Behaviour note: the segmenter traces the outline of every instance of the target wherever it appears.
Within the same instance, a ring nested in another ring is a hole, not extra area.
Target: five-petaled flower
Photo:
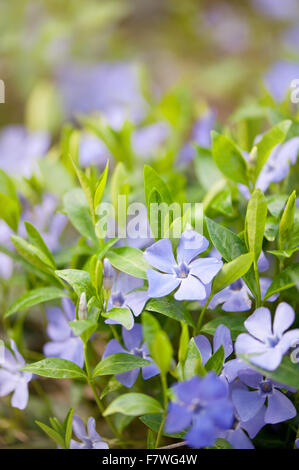
[[[142,367],[142,375],[145,380],[149,379],[160,373],[158,367],[154,364],[149,356],[149,352],[146,344],[142,343],[143,337],[142,326],[139,324],[135,324],[131,330],[122,329],[122,333],[124,344],[126,348],[125,350],[117,340],[113,339],[108,343],[104,353],[103,358],[110,356],[117,353],[128,353],[142,358],[149,361],[149,365]],[[133,386],[139,374],[140,368],[114,375],[116,379],[125,386],[129,388]]]
[[[177,249],[177,260],[174,256],[170,239],[162,239],[155,243],[145,251],[144,256],[148,263],[159,271],[152,269],[147,269],[147,275],[149,287],[148,292],[149,297],[159,298],[169,294],[176,289],[174,296],[176,300],[200,300],[205,298],[207,294],[205,285],[209,284],[221,268],[223,264],[221,260],[211,257],[194,259],[197,255],[207,250],[209,243],[205,237],[193,230],[185,230],[181,236]]]
[[[197,376],[183,382],[178,383],[172,388],[177,400],[169,404],[165,427],[165,431],[171,434],[179,432],[188,428],[185,438],[189,447],[204,447],[213,445],[220,432],[231,428],[233,420],[233,408],[232,404],[228,398],[228,389],[224,382],[213,372],[209,372],[202,378]]]
[[[285,331],[291,326],[295,319],[295,313],[291,306],[282,301],[277,307],[272,327],[271,313],[267,308],[261,307],[256,310],[244,323],[244,325],[250,334],[245,333],[241,333],[238,337],[235,344],[235,349],[237,354],[247,354],[250,362],[259,367],[269,370],[275,370],[281,362],[283,356],[292,346],[295,342],[299,340],[299,329],[295,329],[287,332]]]
[[[108,449],[109,447],[107,443],[102,440],[101,436],[97,433],[95,420],[92,417],[88,418],[87,428],[87,432],[86,432],[84,423],[79,416],[73,416],[73,430],[75,435],[81,442],[76,441],[72,439],[70,443],[70,449]]]
[[[23,410],[26,406],[28,401],[28,384],[32,378],[32,373],[19,370],[26,365],[23,357],[19,352],[15,342],[11,339],[10,344],[12,352],[7,348],[4,348],[3,361],[1,359],[0,378],[0,397],[5,396],[12,392],[13,392],[11,403],[13,407]]]

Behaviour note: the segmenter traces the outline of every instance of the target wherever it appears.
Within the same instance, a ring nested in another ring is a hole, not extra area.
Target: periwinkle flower
[[[110,291],[112,289],[115,277],[115,272],[110,262],[107,258],[104,258],[103,263],[103,287],[106,291]]]
[[[73,430],[75,435],[81,442],[76,441],[71,439],[70,445],[70,449],[109,449],[108,444],[102,440],[101,436],[97,433],[96,428],[96,423],[93,417],[88,418],[87,429],[86,433],[84,421],[78,416],[73,416]]]
[[[95,165],[101,169],[104,169],[108,159],[111,158],[111,155],[103,141],[96,136],[89,133],[83,133],[80,139],[79,152],[79,159],[80,165],[84,168],[91,165]]]
[[[252,0],[253,6],[261,13],[267,16],[281,20],[291,19],[292,20],[297,17],[299,13],[298,4],[296,0]]]
[[[136,155],[144,159],[152,157],[156,155],[163,146],[170,133],[170,129],[166,122],[157,122],[140,128],[136,129],[132,136],[132,147]]]
[[[186,381],[178,383],[172,387],[177,401],[172,401],[169,405],[165,425],[165,431],[171,434],[179,432],[188,428],[185,438],[189,446],[194,448],[212,446],[220,432],[231,428],[233,420],[233,407],[228,397],[228,390],[224,382],[211,371],[202,378],[196,376]]]
[[[20,354],[14,341],[11,339],[10,344],[12,352],[7,348],[4,348],[4,354],[0,351],[1,355],[0,370],[0,396],[3,397],[13,392],[11,403],[13,407],[23,410],[27,405],[29,393],[28,392],[28,384],[32,378],[32,373],[19,370],[26,365],[25,361],[21,354]]]
[[[174,296],[176,300],[200,300],[205,298],[207,293],[205,285],[208,285],[220,270],[223,264],[221,260],[209,257],[193,259],[198,255],[207,250],[209,243],[206,238],[193,230],[185,230],[181,236],[177,249],[177,260],[174,256],[170,239],[162,239],[155,243],[145,251],[144,255],[147,262],[159,271],[151,269],[147,269],[147,275],[149,286],[148,293],[149,297],[158,298],[167,295],[176,289]]]
[[[291,306],[284,302],[278,305],[272,326],[271,312],[266,308],[262,307],[258,308],[244,323],[244,325],[250,334],[242,333],[238,336],[235,345],[236,354],[249,354],[248,358],[252,364],[267,370],[275,370],[281,362],[283,356],[292,346],[295,342],[299,340],[299,329],[295,329],[287,332],[285,331],[291,326],[295,319],[295,313]]]
[[[264,420],[266,424],[276,424],[292,418],[296,415],[296,409],[290,400],[278,388],[286,388],[286,386],[279,384],[255,371],[249,369],[239,372],[239,378],[243,384],[250,388],[251,390],[237,387],[232,392],[232,401],[242,421],[246,422],[249,420],[253,419],[267,401],[267,406],[265,411]]]
[[[122,309],[128,309],[131,313],[131,329],[134,324],[134,316],[138,317],[143,310],[145,304],[149,298],[147,291],[143,290],[136,290],[142,288],[144,284],[144,281],[124,273],[120,272],[115,277],[109,299],[107,303],[107,312],[114,308]],[[114,320],[108,318],[104,323],[111,324],[119,323]]]
[[[201,356],[202,363],[204,366],[212,355],[212,353],[215,353],[222,345],[224,350],[224,360],[231,355],[233,351],[233,346],[230,331],[225,325],[221,324],[216,329],[213,338],[213,351],[209,340],[203,335],[199,335],[194,337],[195,344],[196,344],[200,352]]]
[[[275,63],[267,73],[264,78],[265,83],[266,87],[275,100],[279,102],[282,102],[286,96],[287,92],[290,91],[290,85],[293,80],[298,78],[299,74],[299,62],[293,62],[282,60]]]
[[[128,353],[142,358],[149,361],[149,365],[141,368],[143,379],[146,380],[159,374],[159,369],[152,361],[149,355],[149,352],[146,344],[142,343],[143,337],[142,326],[139,324],[135,324],[131,330],[122,329],[122,336],[126,349],[123,348],[117,340],[113,339],[107,344],[103,357],[104,358],[117,353]],[[136,381],[140,370],[139,368],[126,372],[115,375],[115,378],[126,387],[131,388]]]
[[[210,148],[211,144],[211,139],[210,134],[214,127],[216,118],[216,114],[213,110],[208,110],[197,120],[193,127],[190,139],[190,142],[186,143],[181,150],[178,157],[178,161],[179,165],[186,165],[195,158],[196,152],[194,145],[195,144],[205,148]]]
[[[36,164],[37,159],[43,157],[48,151],[50,143],[50,137],[46,132],[40,131],[30,132],[24,127],[20,125],[12,125],[3,128],[0,134],[0,168],[12,176],[22,176],[29,178]]]
[[[46,357],[56,357],[68,360],[75,363],[80,367],[82,367],[84,363],[84,347],[81,338],[75,335],[68,322],[75,320],[75,305],[68,299],[62,299],[62,309],[55,307],[47,308],[47,314],[48,322],[47,333],[51,341],[44,345],[44,353]]]
[[[295,445],[298,450],[299,448],[299,439],[298,437],[295,441]]]

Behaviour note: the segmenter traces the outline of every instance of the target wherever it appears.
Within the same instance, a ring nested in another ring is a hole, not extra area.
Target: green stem
[[[95,384],[94,383],[92,378],[91,369],[88,357],[87,348],[87,343],[84,343],[84,352],[85,364],[87,376],[87,380],[90,387],[92,391],[97,405],[101,414],[102,415],[104,414],[105,408],[98,395]],[[121,437],[118,431],[109,417],[105,417],[105,419],[108,425],[113,433],[117,438],[121,439]]]
[[[168,401],[167,390],[167,382],[165,374],[161,374],[161,381],[163,396],[164,406],[164,410],[162,419],[158,433],[155,445],[155,449],[159,447],[165,423],[167,412]]]
[[[200,314],[199,319],[197,325],[197,332],[199,333],[201,328],[204,315],[213,296],[213,294],[211,293],[206,302]]]
[[[255,259],[254,264],[254,270],[256,283],[257,287],[257,291],[256,306],[258,309],[261,305],[261,293],[260,282],[258,269],[257,262]]]

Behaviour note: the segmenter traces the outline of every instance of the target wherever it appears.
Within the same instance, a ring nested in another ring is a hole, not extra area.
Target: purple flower
[[[73,430],[76,437],[82,442],[80,443],[72,439],[70,443],[70,449],[109,449],[108,444],[102,440],[101,436],[97,433],[95,420],[92,417],[88,418],[87,429],[87,434],[85,428],[85,424],[79,416],[73,416]]]
[[[135,290],[143,287],[145,281],[121,272],[116,275],[107,305],[107,312],[114,308],[118,308],[128,309],[131,313],[131,329],[134,324],[134,319],[133,313],[136,317],[140,315],[143,310],[145,304],[149,298],[147,291],[143,290]],[[108,318],[104,323],[111,324],[116,324],[116,321]]]
[[[224,357],[225,359],[231,355],[233,351],[233,346],[230,331],[225,325],[221,324],[216,328],[213,339],[213,352],[209,340],[205,336],[201,335],[194,337],[194,340],[200,352],[203,365],[207,364],[206,363],[212,355],[212,353],[215,353],[222,345],[224,349]]]
[[[147,275],[149,286],[148,293],[149,297],[159,298],[169,294],[169,293],[178,288],[174,296],[176,300],[199,300],[206,297],[206,290],[205,285],[209,284],[215,276],[220,270],[223,264],[221,260],[209,257],[193,259],[199,254],[203,252],[208,248],[209,242],[205,237],[192,230],[185,230],[181,236],[177,249],[177,260],[175,260],[170,239],[162,239],[155,243],[145,251],[144,255],[146,260],[155,268],[159,270],[147,269]]]
[[[58,357],[75,363],[80,367],[82,367],[84,363],[84,347],[81,338],[75,335],[68,322],[75,320],[75,307],[69,299],[62,299],[62,309],[55,307],[49,308],[47,311],[48,324],[47,333],[51,341],[44,345],[44,354],[48,357]]]
[[[296,0],[252,0],[253,6],[261,13],[267,16],[279,19],[289,19],[293,20],[298,14],[298,4]]]
[[[11,402],[11,405],[22,410],[26,407],[28,400],[28,384],[32,378],[32,373],[25,372],[19,370],[25,366],[25,361],[19,352],[15,343],[12,339],[10,344],[13,354],[8,348],[4,348],[4,353],[0,363],[0,396],[2,397],[7,395],[13,391]]]
[[[286,303],[282,302],[277,307],[272,328],[271,312],[266,308],[262,307],[258,308],[244,323],[244,325],[250,334],[244,333],[240,334],[237,339],[235,345],[236,354],[250,354],[249,360],[253,364],[267,370],[275,370],[279,365],[283,356],[292,346],[295,342],[299,340],[299,328],[285,333],[285,331],[293,324],[295,317],[294,309]]]
[[[83,133],[80,140],[79,153],[79,161],[81,166],[86,167],[90,165],[97,165],[100,169],[104,169],[108,159],[112,157],[103,141],[94,135],[87,133]]]
[[[296,409],[292,403],[277,387],[285,388],[285,386],[266,378],[258,372],[249,369],[239,372],[239,378],[243,384],[250,388],[251,390],[237,387],[232,392],[232,401],[242,421],[246,422],[254,418],[261,409],[267,400],[267,407],[265,411],[264,419],[265,423],[274,424],[293,418],[296,414]]]
[[[233,283],[229,286],[219,292],[214,296],[209,304],[209,309],[214,309],[217,305],[222,304],[222,310],[229,312],[240,312],[250,310],[252,303],[250,296],[251,294],[246,284],[242,279],[239,279]],[[261,298],[263,299],[269,287],[272,282],[272,280],[268,278],[260,278]],[[275,294],[266,300],[270,302],[274,302],[279,296],[279,294]]]
[[[149,356],[149,352],[146,344],[142,343],[143,337],[142,326],[139,324],[135,324],[133,328],[129,331],[122,327],[122,336],[126,349],[123,348],[117,340],[113,339],[108,343],[102,358],[110,356],[117,353],[128,353],[142,358],[147,360],[151,363],[147,366],[142,367],[142,374],[144,381],[160,373],[158,367],[152,363],[152,359]],[[138,368],[127,372],[116,374],[115,377],[120,383],[129,388],[136,382],[140,369]]]
[[[165,427],[165,431],[171,434],[179,432],[189,428],[185,437],[188,445],[193,448],[212,446],[221,431],[227,430],[231,427],[233,420],[233,407],[228,398],[228,389],[221,379],[213,372],[210,372],[202,378],[198,377],[194,377],[189,380],[178,383],[173,387],[173,391],[176,397],[176,401],[169,404]]]
[[[211,131],[214,127],[216,118],[216,113],[211,110],[207,110],[201,117],[194,125],[191,135],[190,142],[188,143],[182,148],[178,157],[178,163],[181,165],[185,165],[192,161],[196,155],[196,151],[194,147],[194,143],[202,147],[206,148],[210,148],[211,144],[211,139],[210,135]]]
[[[283,60],[275,63],[265,76],[265,84],[268,90],[274,98],[275,100],[279,102],[283,101],[287,93],[290,89],[291,82],[299,77],[299,62],[292,62]]]
[[[15,176],[22,176],[29,178],[35,166],[37,159],[43,157],[48,151],[50,143],[50,139],[48,134],[40,131],[36,132],[30,132],[26,130],[26,128],[20,125],[12,125],[3,128],[0,134],[0,167],[9,174]]]
[[[2,278],[8,280],[11,276],[13,272],[14,264],[12,258],[8,256],[3,253],[0,253],[0,279]],[[13,232],[7,224],[2,220],[0,220],[0,243],[6,247],[10,249],[12,248],[12,244],[10,240],[10,236],[14,233]]]
[[[298,437],[295,441],[296,448],[299,449],[299,439]]]
[[[66,114],[69,118],[79,113],[87,114],[98,112],[102,113],[112,128],[116,129],[120,129],[127,118],[136,123],[141,121],[145,114],[147,109],[147,105],[141,93],[139,74],[139,69],[133,64],[122,62],[117,62],[113,63],[105,63],[88,67],[74,64],[68,64],[60,69],[58,76],[58,83],[62,98]]]
[[[138,129],[135,131],[132,137],[132,146],[134,151],[137,156],[146,159],[155,156],[159,151],[164,144],[170,133],[170,129],[166,122],[157,122]]]

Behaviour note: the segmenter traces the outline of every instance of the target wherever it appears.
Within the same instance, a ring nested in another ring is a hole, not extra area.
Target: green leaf
[[[147,312],[143,312],[142,317],[142,323],[143,331],[145,342],[150,350],[153,343],[154,343],[155,337],[161,330],[161,329],[160,325],[158,321],[154,316]]]
[[[151,356],[154,361],[159,368],[162,374],[166,375],[170,368],[173,353],[173,349],[170,341],[167,335],[164,331],[160,330],[155,334],[154,339],[151,345],[150,350]]]
[[[150,266],[146,261],[141,250],[133,247],[118,247],[110,250],[106,255],[113,267],[121,271],[131,275],[135,277],[143,279],[147,279],[146,271]]]
[[[98,363],[93,372],[93,377],[109,375],[113,375],[129,371],[138,368],[150,365],[151,362],[140,357],[136,356],[132,354],[122,353],[117,353],[107,357]]]
[[[298,283],[299,279],[299,263],[295,263],[287,268],[275,277],[273,281],[269,287],[265,295],[264,300],[265,301],[270,297],[275,294],[284,290],[294,287]]]
[[[289,239],[293,229],[295,212],[296,202],[296,191],[293,191],[288,200],[280,221],[279,228],[279,245],[282,251],[285,247],[285,246]]]
[[[228,263],[224,264],[220,272],[215,276],[212,286],[212,290],[214,294],[218,292],[242,277],[247,273],[253,262],[254,257],[253,253],[247,253],[240,256]]]
[[[229,328],[231,335],[234,341],[240,333],[247,332],[244,326],[244,322],[246,318],[238,317],[221,316],[214,319],[207,323],[202,327],[201,332],[212,335],[214,334],[218,326],[222,324]]]
[[[5,313],[5,318],[21,310],[24,310],[36,305],[53,300],[62,298],[67,297],[67,293],[61,289],[54,287],[45,287],[41,288],[37,288],[26,293],[14,302]]]
[[[40,249],[24,240],[24,239],[16,235],[11,235],[11,240],[14,245],[21,256],[30,263],[37,268],[47,273],[53,271],[53,267],[52,264],[46,255]]]
[[[20,370],[29,372],[45,377],[61,379],[85,379],[86,375],[84,371],[78,366],[74,363],[70,361],[59,358],[48,358],[31,364],[27,365]]]
[[[288,195],[272,195],[266,197],[267,205],[269,212],[277,219],[280,215],[288,199]]]
[[[71,327],[75,335],[81,337],[82,341],[86,344],[90,338],[97,328],[97,323],[91,320],[73,320],[75,321],[70,321],[69,324]]]
[[[271,152],[275,146],[283,142],[291,126],[292,122],[288,120],[279,123],[264,135],[261,139],[256,146],[257,150],[257,159],[255,169],[255,182],[259,174],[267,160]]]
[[[225,355],[223,346],[221,345],[217,350],[208,360],[205,365],[205,369],[208,371],[215,371],[217,375],[221,372],[223,365],[224,359],[224,355]]]
[[[219,224],[215,222],[207,217],[205,217],[206,222],[209,234],[213,244],[220,253],[225,260],[225,261],[229,262],[248,251],[244,242],[240,237],[233,232]],[[245,276],[244,274],[244,280],[248,286],[254,296],[256,296],[256,283],[254,277],[253,269],[251,268]]]
[[[255,261],[257,261],[261,253],[267,215],[267,203],[264,194],[258,187],[253,193],[249,201],[246,214],[246,218],[245,222],[247,243],[248,245],[249,251],[253,252],[255,256]]]
[[[202,365],[202,360],[200,352],[194,340],[194,338],[191,338],[188,345],[186,358],[184,366],[184,379],[188,380],[189,379],[196,375],[200,372],[204,375],[205,370]]]
[[[20,215],[21,211],[19,202],[15,186],[11,178],[0,168],[0,216],[14,232],[17,232]]]
[[[65,447],[68,449],[70,445],[70,442],[72,434],[72,430],[73,414],[73,408],[70,408],[69,412],[67,414],[63,424],[65,432],[65,438],[64,436],[65,443]]]
[[[50,427],[39,421],[35,421],[35,422],[45,433],[49,437],[57,443],[61,448],[65,448],[65,441],[61,435],[55,430]]]
[[[212,152],[213,158],[216,164],[223,174],[230,179],[238,183],[241,183],[248,186],[247,170],[246,162],[242,155],[240,151],[237,147],[232,140],[223,135],[221,135],[214,131],[211,132],[212,140]]]
[[[169,204],[173,202],[170,192],[166,184],[158,174],[151,166],[145,165],[144,168],[144,182],[145,198],[146,204],[148,208],[149,214],[150,212],[149,203],[150,195],[154,189],[158,194],[159,194],[162,202]]]
[[[75,269],[66,269],[64,270],[56,270],[55,273],[56,275],[71,285],[71,286],[79,298],[84,291],[88,299],[95,295],[95,291],[91,283],[90,278],[90,274],[86,271]]]
[[[29,240],[31,244],[35,246],[44,253],[52,267],[55,269],[55,261],[52,254],[49,250],[42,237],[37,230],[30,222],[26,221],[24,223]]]
[[[150,312],[156,312],[178,321],[183,322],[191,326],[194,326],[194,321],[192,317],[188,311],[184,306],[182,302],[177,301],[172,298],[163,297],[165,298],[154,299],[150,299],[147,303],[145,309]]]
[[[233,447],[229,442],[222,438],[217,438],[213,447],[213,448],[218,449],[233,449]]]
[[[138,416],[146,414],[150,414],[161,413],[163,409],[158,401],[151,397],[147,395],[139,393],[128,393],[120,396],[115,399],[108,407],[103,414],[103,416],[107,416],[118,412],[130,416]]]
[[[104,191],[106,186],[107,179],[109,166],[109,159],[106,164],[105,170],[103,172],[98,180],[94,196],[94,200],[93,202],[95,212],[97,208],[97,207],[101,201],[103,196]]]
[[[113,376],[109,379],[109,380],[106,386],[103,390],[100,396],[101,401],[106,395],[107,395],[110,393],[115,392],[124,386]]]
[[[88,203],[89,209],[91,214],[94,215],[94,202],[93,204],[94,197],[94,193],[91,181],[90,180],[86,174],[82,171],[76,163],[72,160],[73,165],[79,181]]]
[[[290,387],[294,387],[296,390],[299,389],[299,363],[293,363],[288,356],[284,356],[281,363],[277,369],[273,371],[269,371],[255,366],[255,365],[250,362],[250,354],[241,354],[237,356],[241,358],[241,359],[263,375],[282,384]]]
[[[98,245],[98,241],[93,223],[92,218],[88,204],[83,191],[79,188],[75,188],[70,191],[66,193],[63,199],[65,211],[70,220],[72,224],[78,231],[82,235],[92,241],[96,245]]]
[[[158,414],[152,414],[144,415],[139,418],[142,423],[144,424],[153,431],[157,433],[158,433],[159,430],[161,425],[162,419],[162,414],[160,413]],[[183,438],[185,434],[185,431],[177,433],[172,434],[166,433],[163,429],[163,435],[178,438]]]
[[[123,326],[128,330],[132,328],[134,321],[133,322],[133,317],[131,311],[127,308],[114,308],[105,313],[101,313],[104,318],[111,319],[119,323]]]

